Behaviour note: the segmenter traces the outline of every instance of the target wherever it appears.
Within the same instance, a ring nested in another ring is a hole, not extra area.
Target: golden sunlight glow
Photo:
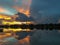
[[[10,28],[6,29],[4,27],[3,31],[9,33],[7,32],[12,32],[10,31],[14,32],[18,32],[25,31],[29,32],[31,30],[29,29],[23,29],[19,28],[15,29]]]
[[[3,31],[6,32],[12,32],[10,31],[16,32],[25,31],[29,32],[31,30],[29,29],[23,29],[19,28],[13,29],[9,27],[10,28],[6,29],[4,27]],[[23,24],[31,24],[31,22],[23,22],[11,21],[13,22],[2,21],[3,26],[4,25],[8,25],[9,23],[9,25],[20,24],[20,25]]]
[[[8,37],[11,36],[11,33],[6,33],[4,34]]]
[[[2,24],[7,25],[7,24],[11,25],[18,24],[31,24],[33,22],[26,22],[14,21],[10,22],[6,21],[2,21]]]
[[[0,14],[0,19],[11,20],[11,17],[9,16],[3,15],[5,14]]]
[[[5,37],[10,37],[11,35],[11,33],[3,33],[5,34],[0,34],[0,39],[7,38]]]

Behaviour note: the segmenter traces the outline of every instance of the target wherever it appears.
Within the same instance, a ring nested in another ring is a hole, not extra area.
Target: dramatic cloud
[[[0,6],[4,6],[4,7],[8,6],[14,8],[18,11],[27,15],[28,17],[30,14],[30,10],[31,0],[0,0]]]

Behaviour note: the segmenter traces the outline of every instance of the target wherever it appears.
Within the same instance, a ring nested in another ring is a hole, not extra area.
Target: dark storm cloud
[[[37,22],[39,22],[40,23],[41,22],[41,23],[48,20],[51,20],[51,16],[54,21],[56,19],[56,20],[59,20],[57,19],[58,17],[60,17],[60,0],[32,0],[31,11],[33,17],[37,20]],[[48,21],[48,24],[50,21]],[[51,23],[54,23],[53,21]],[[56,18],[57,15],[57,18]],[[39,21],[40,20],[40,21]],[[56,23],[56,22],[55,23]]]
[[[60,0],[32,0],[31,11],[32,14],[30,15],[33,16],[35,20],[39,23],[57,23],[60,18]],[[58,31],[52,30],[54,31],[51,31],[47,30],[49,31],[46,30],[42,31],[44,30],[40,31],[36,31],[31,38],[31,45],[60,45],[60,33]]]

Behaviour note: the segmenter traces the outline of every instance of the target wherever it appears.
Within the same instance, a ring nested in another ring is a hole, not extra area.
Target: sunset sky
[[[21,12],[27,16],[29,16],[29,13],[30,15],[36,22],[41,24],[43,23],[43,24],[48,24],[48,23],[60,23],[60,0],[0,0],[0,11],[2,11],[0,13],[4,11],[6,11],[3,13],[10,14],[10,15],[13,15],[16,14],[17,12]],[[60,32],[59,31],[53,30],[53,31],[49,31],[49,30],[48,31],[47,30],[42,31],[42,30],[35,31],[34,34],[33,33],[30,39],[31,39],[31,42],[30,41],[31,45],[58,45],[59,44],[60,45]],[[1,7],[3,7],[3,9]],[[24,16],[25,17],[24,15],[22,17]],[[3,9],[5,9],[3,10]],[[29,19],[27,18],[27,19]],[[1,10],[2,9],[2,10]],[[25,19],[25,18],[24,18]],[[26,34],[26,33],[25,33]]]
[[[29,13],[30,10],[31,0],[0,0],[0,7],[2,7],[7,10],[10,15],[11,13],[11,15],[17,12],[21,12],[27,15],[29,15],[30,11]],[[14,9],[13,10],[13,8],[14,8]],[[10,10],[10,13],[9,12]]]

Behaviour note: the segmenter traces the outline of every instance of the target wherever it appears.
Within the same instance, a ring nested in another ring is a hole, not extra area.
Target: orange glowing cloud
[[[30,15],[30,10],[28,9],[25,10],[24,8],[14,6],[13,8],[14,8],[19,12],[24,14],[29,17]]]
[[[8,10],[3,9],[5,8],[0,7],[0,12],[4,12]]]
[[[21,6],[13,6],[13,8],[14,8],[21,13],[22,13],[29,17],[30,15],[30,10],[31,0],[22,0],[22,2]],[[19,0],[15,0],[16,4],[18,1]]]
[[[19,40],[19,43],[22,45],[30,45],[30,36],[27,36],[27,37],[21,40]]]

